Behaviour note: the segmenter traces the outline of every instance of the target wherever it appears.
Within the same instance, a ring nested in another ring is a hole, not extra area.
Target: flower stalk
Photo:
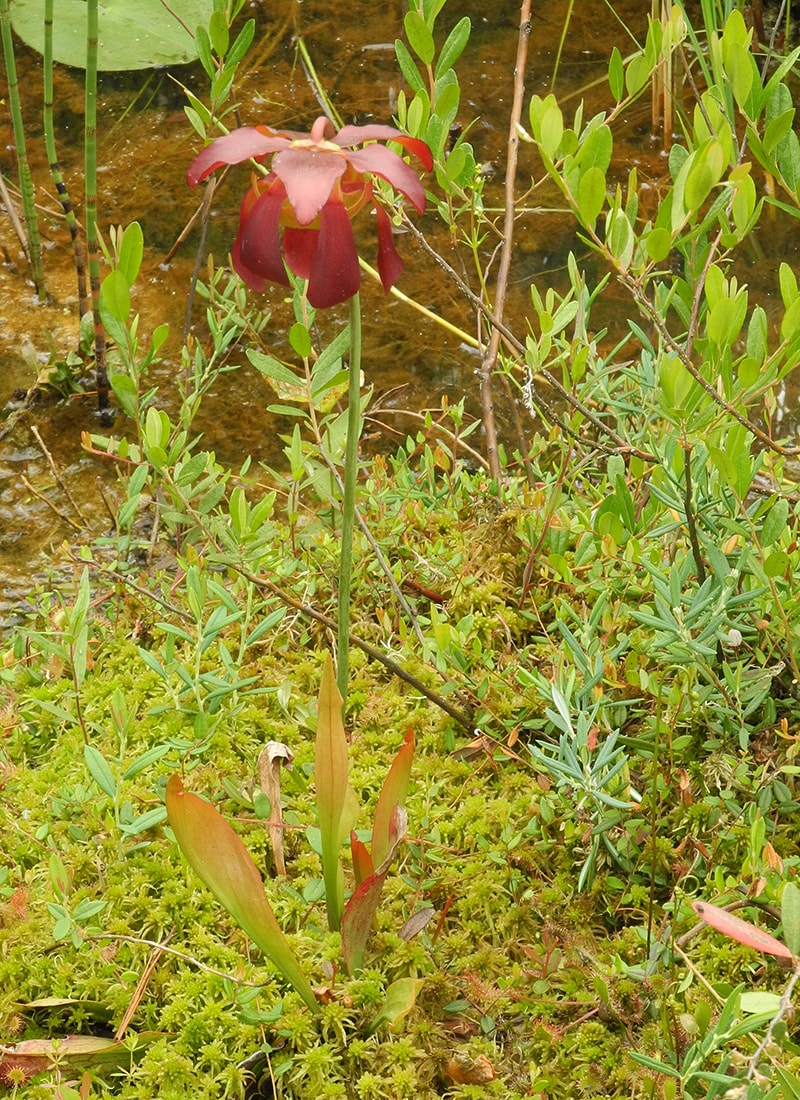
[[[337,635],[337,685],[343,701],[343,713],[346,708],[349,668],[350,593],[351,589],[353,539],[355,520],[355,506],[359,442],[361,431],[360,385],[361,367],[361,320],[360,293],[356,293],[350,300],[350,350],[347,429],[346,436],[344,486],[338,592]]]

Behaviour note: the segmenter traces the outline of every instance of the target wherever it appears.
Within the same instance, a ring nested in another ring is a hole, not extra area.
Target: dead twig
[[[514,74],[514,90],[510,117],[506,167],[504,228],[496,286],[493,312],[497,320],[502,323],[511,264],[515,215],[515,188],[519,139],[519,128],[524,96],[524,81],[531,24],[531,0],[522,0],[517,52]],[[483,357],[480,370],[480,396],[488,462],[492,476],[499,479],[501,475],[493,397],[492,382],[502,335],[499,329],[493,326],[489,346]]]

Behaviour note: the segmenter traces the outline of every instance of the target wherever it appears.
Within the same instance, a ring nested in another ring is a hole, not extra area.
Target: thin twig
[[[156,965],[174,933],[170,932],[165,941],[153,949],[132,996],[114,1037],[116,1041],[122,1041],[132,1018],[137,1010]]]
[[[356,635],[351,631],[349,635],[350,644],[360,649],[368,656],[383,665],[386,669],[420,693],[451,717],[470,733],[474,733],[474,725],[469,715],[450,704],[443,696],[429,688],[418,679],[370,643]],[[233,563],[227,564],[247,580],[277,596],[282,602],[309,618],[325,626],[335,633],[337,629],[336,620],[313,608],[292,596],[279,586],[267,579],[256,575]]]
[[[792,1003],[792,994],[797,983],[800,978],[800,960],[796,959],[794,971],[790,980],[781,996],[778,1010],[770,1021],[765,1034],[750,1059],[745,1076],[747,1080],[753,1079],[757,1072],[759,1060],[772,1041],[774,1030],[777,1024],[788,1015],[793,1012]]]
[[[510,117],[506,167],[504,228],[496,286],[493,312],[499,321],[503,320],[506,295],[511,266],[515,213],[515,188],[519,139],[519,124],[523,107],[525,70],[527,61],[528,43],[531,27],[531,0],[522,0],[517,52],[514,73],[514,91]],[[480,372],[480,395],[487,456],[492,476],[499,479],[501,474],[492,387],[492,377],[496,366],[501,337],[500,329],[493,327],[489,346],[483,357]]]
[[[565,422],[538,393],[535,398],[537,406],[543,409],[548,420],[578,442],[606,453],[624,453],[636,456],[647,462],[658,462],[657,457],[648,452],[638,449],[622,438],[597,417],[546,368],[540,367],[537,372],[562,398],[615,444],[613,448],[580,435]],[[423,248],[442,268],[456,284],[462,293],[479,313],[483,315],[492,327],[500,331],[501,335],[511,350],[524,358],[525,346],[513,333],[472,290],[460,275],[430,244],[422,233],[401,210],[403,224]]]
[[[57,483],[62,490],[72,506],[75,512],[85,524],[86,518],[71,493],[68,486],[61,477],[57,469],[51,453],[47,447],[36,425],[31,425],[31,430],[39,445],[46,459],[54,477]]]
[[[266,983],[249,981],[216,969],[201,962],[194,957],[169,946],[165,943],[135,936],[122,934],[98,933],[85,938],[91,942],[106,940],[120,941],[147,946],[172,955],[194,966],[201,971],[234,983],[238,985],[256,988],[261,987]]]
[[[50,508],[58,518],[69,525],[75,530],[82,530],[82,525],[77,523],[69,516],[61,512],[45,494],[36,489],[25,475],[21,475],[21,480],[23,484],[36,498],[40,500]]]
[[[18,215],[14,201],[9,191],[2,173],[0,173],[0,198],[26,257],[28,254],[27,241],[24,228]]]

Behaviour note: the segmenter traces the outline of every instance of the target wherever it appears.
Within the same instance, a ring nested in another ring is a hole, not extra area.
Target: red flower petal
[[[354,150],[347,154],[350,164],[359,172],[369,172],[386,180],[396,190],[404,194],[421,214],[425,210],[425,191],[415,171],[396,154],[383,146],[373,144],[359,150]]]
[[[187,173],[187,182],[192,188],[222,165],[239,163],[253,157],[258,158],[285,148],[290,144],[290,139],[270,131],[264,132],[267,128],[241,127],[212,141],[193,161]]]
[[[330,202],[322,209],[317,247],[309,273],[308,296],[309,303],[316,308],[324,308],[346,301],[358,292],[361,280],[356,246],[349,217],[344,206],[337,202]]]
[[[265,280],[288,286],[289,281],[285,270],[281,251],[280,234],[281,210],[286,197],[282,183],[276,180],[253,204],[252,192],[248,192],[242,204],[239,229],[232,253],[233,266],[242,279],[255,290],[264,290]]]
[[[383,125],[351,126],[344,126],[333,138],[334,143],[343,148],[347,148],[373,140],[393,140],[419,158],[427,171],[431,171],[433,163],[431,151],[424,141],[406,136],[392,127]]]
[[[403,270],[403,263],[394,246],[391,222],[385,211],[380,205],[376,204],[375,208],[377,217],[378,239],[378,269],[385,294],[386,294],[399,278]]]
[[[343,155],[318,149],[298,149],[290,148],[278,153],[273,160],[272,169],[285,185],[289,200],[298,222],[302,225],[309,225],[314,221],[330,198],[333,187],[347,169],[347,161]]]
[[[319,229],[286,227],[284,231],[283,242],[284,255],[286,263],[292,272],[300,278],[309,279],[312,263],[318,247]]]

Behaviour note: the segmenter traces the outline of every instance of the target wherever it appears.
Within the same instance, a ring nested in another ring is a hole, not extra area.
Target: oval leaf
[[[98,70],[103,71],[119,71],[150,68],[157,65],[183,64],[194,60],[198,55],[195,39],[188,29],[207,24],[214,9],[213,0],[170,0],[169,5],[157,0],[104,0],[99,9]],[[58,0],[53,27],[53,55],[56,62],[79,68],[86,67],[87,0]],[[25,43],[40,53],[44,52],[44,0],[15,0],[11,7],[11,22],[15,31]]]
[[[786,883],[783,889],[781,900],[781,915],[783,930],[783,935],[787,946],[795,956],[800,954],[800,890],[795,883],[790,881]]]

